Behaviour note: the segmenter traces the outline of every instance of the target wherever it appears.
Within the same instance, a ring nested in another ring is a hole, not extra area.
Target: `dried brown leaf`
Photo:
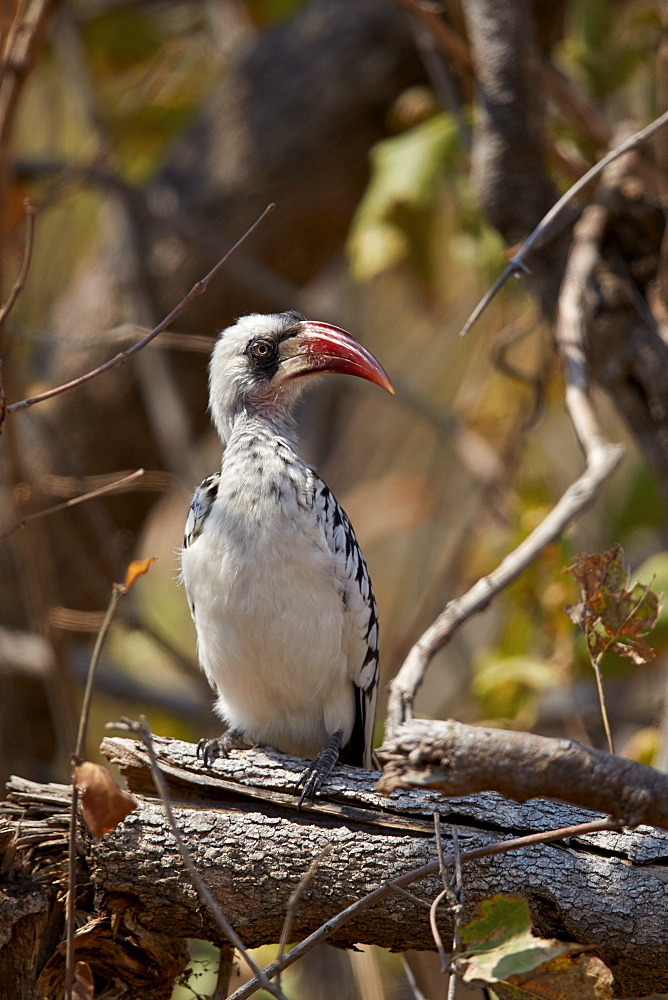
[[[594,594],[605,592],[613,592],[621,589],[625,589],[628,583],[628,575],[623,563],[623,550],[620,545],[616,545],[607,552],[589,555],[580,552],[575,558],[575,564],[563,570],[573,575],[582,588],[585,602]]]
[[[581,1000],[613,1000],[613,974],[602,960],[592,955],[582,955],[562,954],[528,973],[511,977],[504,984],[504,994],[519,1000],[560,1000],[566,998]]]
[[[593,658],[612,650],[640,665],[651,661],[656,655],[643,638],[655,625],[659,611],[659,597],[649,587],[638,583],[628,590],[628,574],[623,564],[623,549],[618,545],[606,553],[590,555],[578,554],[574,565],[563,571],[572,573],[582,588],[582,601],[578,604],[567,607],[566,611],[576,625],[584,630],[589,650]]]
[[[94,839],[100,839],[104,834],[113,829],[138,805],[133,797],[119,788],[108,770],[104,766],[85,760],[74,768],[74,781],[81,797],[83,818]]]

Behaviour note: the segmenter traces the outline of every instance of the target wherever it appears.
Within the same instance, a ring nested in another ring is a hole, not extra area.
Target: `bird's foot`
[[[211,766],[221,756],[227,758],[231,749],[244,749],[248,747],[247,743],[242,732],[231,728],[219,737],[215,738],[203,738],[198,742],[197,749],[197,757],[202,759],[203,763],[207,767]]]
[[[298,808],[301,808],[305,798],[313,800],[331,773],[338,761],[342,738],[342,730],[337,730],[329,739],[316,758],[302,773],[295,787],[296,792],[304,785],[299,799]]]

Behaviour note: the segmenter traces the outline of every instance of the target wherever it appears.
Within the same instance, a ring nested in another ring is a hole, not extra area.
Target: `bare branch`
[[[36,211],[36,206],[30,198],[24,198],[24,207],[26,218],[26,228],[24,248],[22,263],[18,276],[7,300],[0,310],[0,326],[4,322],[11,311],[25,283],[30,267],[34,238],[34,223]]]
[[[45,26],[54,5],[54,0],[27,0],[16,5],[16,13],[6,38],[1,56],[0,95],[0,145],[5,148],[13,122],[21,87],[33,64],[37,48],[42,38]]]
[[[479,580],[462,596],[451,601],[412,648],[397,675],[390,684],[386,733],[392,734],[398,725],[411,718],[415,695],[424,678],[428,666],[435,654],[447,644],[456,630],[473,615],[484,610],[496,596],[525,570],[541,550],[559,538],[567,527],[593,504],[601,486],[610,476],[624,455],[622,446],[602,443],[591,451],[585,471],[565,492],[552,510],[525,540],[503,560],[495,570]]]
[[[414,720],[401,727],[377,752],[386,767],[377,789],[387,795],[396,788],[420,787],[440,790],[451,797],[493,790],[520,803],[536,797],[552,798],[619,817],[628,827],[644,823],[668,829],[668,776],[653,768],[582,745],[572,740],[543,737],[534,734],[469,726],[453,721]]]
[[[172,311],[148,334],[141,340],[125,351],[121,352],[105,363],[69,382],[51,389],[32,397],[10,404],[6,408],[7,413],[23,409],[77,387],[120,365],[145,347],[173,322],[193,301],[206,291],[208,285],[232,256],[273,210],[275,206],[272,202],[226,254],[225,254],[204,278],[197,282]]]
[[[23,528],[26,524],[38,518],[45,517],[83,502],[106,494],[121,491],[126,486],[144,475],[144,469],[139,469],[134,472],[112,482],[81,495],[74,497],[63,502],[24,516],[11,527],[0,535],[1,542],[16,531]]]
[[[593,504],[600,488],[621,461],[624,451],[621,446],[610,444],[603,436],[590,398],[584,339],[585,315],[584,278],[594,266],[593,242],[602,225],[602,207],[594,205],[588,208],[578,223],[560,294],[556,333],[556,341],[562,355],[566,388],[565,398],[570,417],[585,454],[586,466],[582,474],[564,493],[553,509],[524,541],[500,563],[494,571],[476,582],[466,594],[450,602],[412,648],[390,687],[385,733],[391,736],[399,725],[411,718],[415,696],[433,656],[448,643],[456,629],[473,615],[485,609],[495,596],[524,571],[543,548],[560,537],[566,528]],[[646,128],[643,138],[650,134]]]
[[[659,129],[668,123],[668,111],[641,130],[635,133],[599,161],[572,185],[544,216],[521,247],[520,251],[511,258],[500,276],[476,307],[460,332],[460,336],[465,336],[492,300],[498,291],[510,276],[517,276],[529,270],[525,262],[525,258],[534,246],[547,232],[568,203],[611,163],[619,157],[642,144]],[[547,241],[543,240],[542,245]]]

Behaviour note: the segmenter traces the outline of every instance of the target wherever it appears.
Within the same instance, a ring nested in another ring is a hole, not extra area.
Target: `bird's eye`
[[[269,358],[274,350],[272,346],[268,341],[260,340],[253,343],[251,347],[251,352],[254,357],[261,360],[265,360]]]

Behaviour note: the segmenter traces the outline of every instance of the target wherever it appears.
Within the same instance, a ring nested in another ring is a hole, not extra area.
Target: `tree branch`
[[[393,737],[387,739],[378,754],[385,767],[377,789],[388,794],[398,788],[417,787],[442,790],[446,795],[465,795],[492,790],[520,802],[539,797],[564,800],[574,805],[610,814],[630,826],[648,824],[668,829],[668,776],[654,769],[600,750],[586,747],[572,740],[556,739],[525,733],[470,726],[451,720],[444,722],[414,720],[400,728]]]
[[[87,501],[107,494],[121,491],[127,486],[143,476],[145,470],[139,469],[131,473],[84,494],[69,499],[60,503],[24,516],[8,529],[0,534],[0,542],[16,531],[21,529],[27,524],[36,519],[44,517]]]
[[[196,283],[177,305],[154,329],[138,342],[126,350],[121,352],[105,363],[71,381],[34,396],[6,406],[6,413],[17,411],[51,398],[79,386],[120,365],[145,347],[173,322],[195,299],[205,292],[210,282],[239,248],[273,210],[275,206],[270,203],[244,234],[216,264],[205,277]]]
[[[24,198],[24,207],[26,219],[24,250],[21,267],[19,273],[6,302],[0,308],[0,326],[10,313],[19,296],[27,278],[29,272],[32,255],[36,206],[30,198]]]
[[[439,793],[421,790],[381,796],[372,788],[377,776],[361,769],[337,767],[327,797],[300,814],[292,788],[304,762],[268,751],[235,752],[208,771],[196,759],[194,745],[156,739],[155,748],[170,791],[175,819],[194,862],[213,895],[249,948],[280,939],[288,898],[328,842],[334,845],[306,888],[294,918],[292,938],[302,942],[284,958],[288,966],[320,939],[344,946],[360,942],[400,949],[434,949],[427,910],[395,890],[426,879],[419,893],[429,900],[441,890],[432,812],[441,813],[445,864],[453,863],[447,827],[457,825],[470,907],[495,892],[514,891],[530,900],[534,922],[557,935],[591,947],[614,970],[616,996],[638,996],[658,989],[668,974],[668,908],[662,864],[668,854],[668,834],[645,827],[629,833],[618,829],[620,822],[554,803],[536,801],[520,806],[493,794],[444,800]],[[99,905],[75,936],[76,958],[94,930],[106,940],[119,913],[141,941],[144,934],[173,937],[205,937],[217,942],[222,935],[185,876],[160,803],[150,793],[152,782],[146,753],[131,740],[105,740],[106,753],[120,763],[139,806],[118,828],[95,843],[83,843],[83,859]],[[0,809],[0,848],[15,838],[16,861],[26,877],[41,879],[56,898],[66,844],[67,789],[12,779],[9,802]],[[452,936],[452,915],[443,911],[438,918],[441,935]],[[554,837],[567,838],[558,848],[541,842]]]
[[[570,201],[590,184],[592,180],[605,170],[608,166],[621,156],[636,148],[649,139],[657,131],[668,123],[668,110],[644,128],[635,133],[600,160],[571,186],[548,211],[524,242],[519,252],[511,258],[500,276],[474,309],[460,332],[460,336],[465,336],[481,315],[508,278],[528,271],[526,257],[538,242],[542,247],[555,232],[554,224]]]

